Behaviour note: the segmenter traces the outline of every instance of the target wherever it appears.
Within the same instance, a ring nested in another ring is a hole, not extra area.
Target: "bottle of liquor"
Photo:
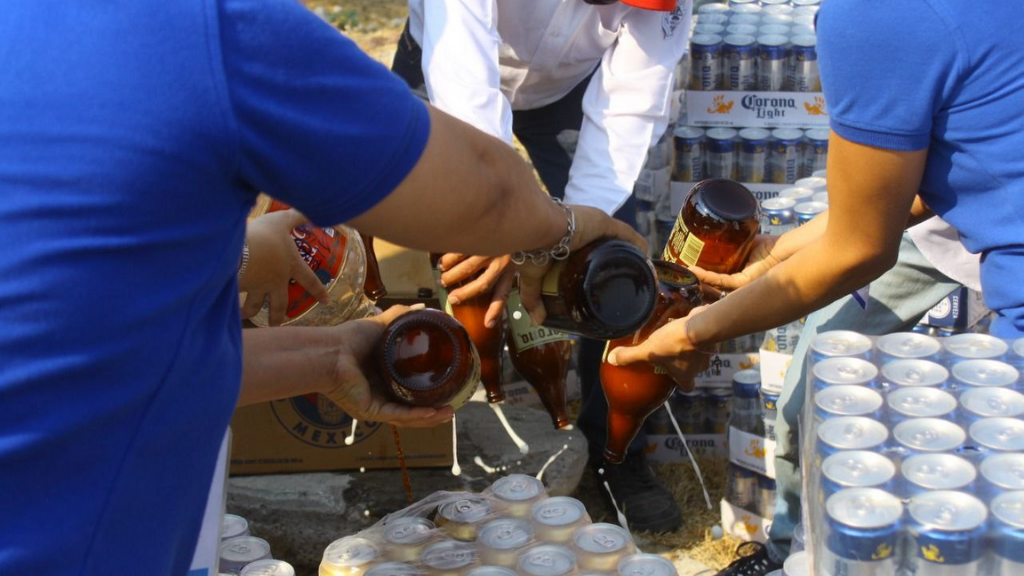
[[[646,417],[667,401],[676,387],[675,382],[664,370],[646,362],[641,362],[625,366],[614,366],[604,360],[600,368],[600,379],[609,406],[608,421],[608,435],[603,458],[614,465],[624,460],[627,448],[640,429]],[[674,320],[686,317],[692,309],[700,305],[702,300],[700,284],[692,272],[676,264],[662,261],[655,261],[659,284],[656,308],[650,320],[632,335],[609,342],[605,354],[620,346],[635,346],[643,342],[657,329]]]
[[[729,274],[739,271],[746,261],[759,227],[760,211],[757,199],[746,187],[734,181],[725,179],[709,179],[697,183],[686,197],[664,250],[662,258],[667,261],[686,266],[698,266],[710,271]]]
[[[652,264],[647,256],[634,246],[621,240],[598,240],[571,254],[567,259],[556,262],[543,279],[541,296],[547,315],[543,325],[553,329],[602,340],[609,340],[627,336],[638,330],[650,317],[654,310],[657,293],[657,282]]]
[[[393,400],[407,405],[435,407],[450,406],[457,410],[469,400],[479,380],[480,370],[479,356],[465,329],[457,320],[439,311],[425,309],[407,312],[394,320],[385,330],[378,342],[375,354],[378,370],[386,392]]]
[[[518,289],[514,289],[509,296],[507,305],[509,329],[508,336],[510,361],[517,371],[537,393],[549,414],[556,429],[566,428],[570,424],[568,416],[566,384],[571,356],[572,342],[566,334],[533,323],[530,317],[522,306]]]
[[[364,248],[367,264],[364,285],[364,291],[367,297],[376,302],[383,298],[387,295],[387,291],[380,273],[379,267],[373,244],[374,237],[360,233]]]
[[[502,387],[502,364],[505,341],[505,330],[500,319],[495,328],[488,328],[484,322],[487,310],[491,302],[491,293],[485,293],[452,306],[447,300],[447,292],[443,292],[441,296],[446,310],[464,326],[479,353],[481,365],[481,381],[484,386],[488,403],[497,403],[503,401],[505,397]],[[437,279],[441,276],[438,266],[442,254],[431,254],[430,259]],[[464,283],[446,287],[451,290],[457,288]]]

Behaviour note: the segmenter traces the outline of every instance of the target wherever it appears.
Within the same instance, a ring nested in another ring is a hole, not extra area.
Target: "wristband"
[[[566,213],[567,223],[567,231],[565,236],[552,248],[548,250],[542,249],[527,251],[518,251],[512,254],[510,258],[513,263],[517,265],[523,265],[528,258],[532,264],[539,266],[543,266],[547,264],[549,259],[560,260],[564,260],[569,256],[571,243],[576,232],[575,214],[557,198],[552,198],[552,201],[556,203]]]
[[[247,269],[249,262],[250,254],[248,244],[246,240],[243,245],[243,250],[241,260],[239,264],[237,275],[238,279],[241,279],[244,275]]]

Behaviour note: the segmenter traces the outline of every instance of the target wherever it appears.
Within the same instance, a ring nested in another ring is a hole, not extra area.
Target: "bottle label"
[[[322,228],[306,225],[292,230],[291,234],[302,258],[313,271],[325,287],[330,291],[341,270],[346,252],[347,237],[332,228]],[[290,279],[288,289],[288,304],[285,318],[294,319],[300,316],[317,304],[316,298],[297,282]]]
[[[554,296],[559,296],[559,283],[560,275],[566,264],[566,260],[556,261],[552,267],[548,271],[542,279],[541,291],[543,295]]]
[[[692,266],[697,263],[705,243],[694,234],[690,233],[681,215],[680,215],[663,252],[663,259],[672,262]]]
[[[567,334],[542,326],[535,325],[525,309],[522,305],[519,290],[513,290],[509,295],[507,304],[509,323],[512,334],[512,343],[517,351],[522,352],[546,343],[567,340]],[[518,312],[519,319],[516,318]]]
[[[433,277],[435,281],[435,292],[437,295],[441,309],[449,315],[455,317],[451,306],[448,300],[448,291],[440,283],[440,279],[442,275],[442,271],[435,267],[432,270]]]

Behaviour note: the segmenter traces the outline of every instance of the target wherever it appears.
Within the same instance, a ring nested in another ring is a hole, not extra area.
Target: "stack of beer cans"
[[[326,548],[319,571],[320,576],[417,576],[436,575],[469,576],[579,576],[590,574],[629,576],[678,576],[672,562],[656,555],[639,553],[629,532],[614,524],[592,523],[584,504],[570,497],[549,497],[542,483],[536,477],[514,474],[497,480],[483,493],[439,492],[408,508],[390,515],[374,526],[357,534],[336,540]]]
[[[780,235],[808,222],[819,214],[828,209],[828,199],[826,173],[824,169],[813,172],[811,176],[796,181],[793,186],[782,190],[777,197],[761,200],[761,225],[760,230],[761,234]]]
[[[722,508],[723,526],[730,534],[747,539],[764,540],[765,528],[774,516],[776,489],[773,461],[774,449],[774,429],[777,412],[778,395],[774,390],[762,388],[760,373],[757,369],[740,370],[734,374],[732,387],[733,405],[729,428],[729,447],[730,459],[726,481],[726,495]]]
[[[224,514],[222,519],[221,540],[219,551],[219,572],[221,576],[295,576],[295,570],[289,563],[272,558],[270,545],[266,540],[251,535],[248,521],[243,517],[232,514]]]
[[[988,335],[971,333],[941,338],[910,332],[872,338],[852,332],[836,331],[816,335],[810,346],[804,442],[805,518],[811,524],[809,549],[817,575],[1007,576],[1024,573],[1024,382],[1024,339],[1008,342]]]

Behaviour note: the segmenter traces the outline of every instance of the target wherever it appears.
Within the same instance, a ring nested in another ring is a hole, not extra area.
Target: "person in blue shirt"
[[[312,392],[323,392],[356,418],[428,427],[452,418],[450,410],[403,408],[374,395],[359,367],[387,322],[400,311],[327,329],[279,328],[241,332],[237,277],[248,210],[261,190],[293,206],[319,226],[347,222],[362,230],[412,248],[497,255],[553,247],[567,234],[567,214],[540,190],[529,168],[510,147],[418,101],[401,82],[295,0],[99,0],[65,1],[7,0],[0,22],[0,353],[0,574],[44,576],[184,576],[189,566],[221,440],[235,405]],[[609,235],[644,244],[635,233],[594,209],[572,207],[578,227],[572,247]],[[523,267],[524,286],[537,291],[543,267]]]

